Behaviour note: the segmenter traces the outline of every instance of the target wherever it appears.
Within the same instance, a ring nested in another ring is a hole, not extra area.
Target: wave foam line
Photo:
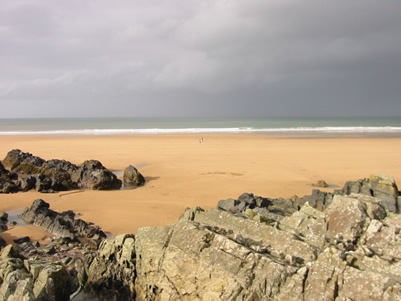
[[[53,130],[31,131],[4,131],[0,132],[0,135],[4,136],[33,135],[116,135],[139,134],[181,134],[214,133],[320,133],[372,133],[382,133],[401,132],[401,127],[396,127],[387,126],[383,127],[305,127],[283,128],[254,128],[250,127],[232,128],[192,128],[170,129],[161,129],[157,128],[149,129],[92,129],[70,130]]]

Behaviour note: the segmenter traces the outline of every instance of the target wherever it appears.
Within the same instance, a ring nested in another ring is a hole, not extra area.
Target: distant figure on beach
[[[201,143],[205,140],[202,138],[198,141]]]

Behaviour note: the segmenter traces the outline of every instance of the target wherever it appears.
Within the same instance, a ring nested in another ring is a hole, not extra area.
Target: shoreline
[[[58,211],[74,210],[84,220],[100,226],[102,230],[116,235],[126,233],[136,233],[138,228],[148,226],[163,226],[176,222],[186,208],[198,206],[204,209],[214,208],[221,199],[236,198],[246,191],[263,197],[277,198],[288,198],[294,195],[303,196],[311,193],[316,188],[309,185],[323,179],[330,185],[342,187],[349,180],[356,180],[368,177],[372,174],[387,174],[393,176],[397,183],[401,183],[399,152],[401,145],[401,137],[385,135],[331,133],[327,134],[257,134],[180,134],[89,136],[0,136],[0,161],[4,158],[8,151],[17,148],[46,160],[61,159],[79,164],[88,159],[97,159],[110,171],[122,171],[129,165],[140,166],[139,170],[147,181],[145,186],[134,189],[107,191],[69,191],[52,194],[37,193],[32,191],[14,194],[0,194],[0,211],[20,209],[30,206],[35,199],[40,198],[50,203],[51,209]],[[17,235],[15,228],[6,232],[13,237]],[[331,192],[338,188],[332,187],[320,190]],[[204,142],[198,143],[203,136]],[[44,237],[42,232],[38,237]]]

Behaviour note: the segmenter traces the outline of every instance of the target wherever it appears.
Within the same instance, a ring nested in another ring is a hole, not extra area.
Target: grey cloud
[[[142,1],[46,1],[42,0],[10,1],[0,0],[0,104],[6,104],[11,109],[0,113],[0,117],[26,116],[53,116],[158,115],[277,115],[401,115],[400,97],[401,61],[401,2],[390,0],[379,2],[371,0],[344,1],[293,0],[201,1],[190,0]]]

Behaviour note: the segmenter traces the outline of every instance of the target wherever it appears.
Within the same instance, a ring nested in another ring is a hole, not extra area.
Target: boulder
[[[123,177],[124,185],[131,186],[143,186],[145,183],[145,179],[143,176],[134,166],[130,165],[124,170],[123,175]]]
[[[54,159],[48,161],[17,149],[9,152],[6,156],[3,161],[4,166],[14,172],[22,174],[16,183],[8,183],[9,180],[0,179],[0,190],[6,190],[6,192],[12,192],[20,190],[25,191],[35,188],[40,192],[51,192],[82,188],[98,190],[120,189],[122,182],[112,172],[107,169],[97,160],[87,160],[79,166],[67,161]],[[16,188],[9,185],[15,184]]]
[[[99,161],[95,160],[88,160],[83,163],[76,169],[71,172],[71,179],[76,182],[79,188],[85,188],[95,190],[105,190],[120,189],[122,184],[121,180],[117,179],[116,175],[111,172],[104,167]]]

